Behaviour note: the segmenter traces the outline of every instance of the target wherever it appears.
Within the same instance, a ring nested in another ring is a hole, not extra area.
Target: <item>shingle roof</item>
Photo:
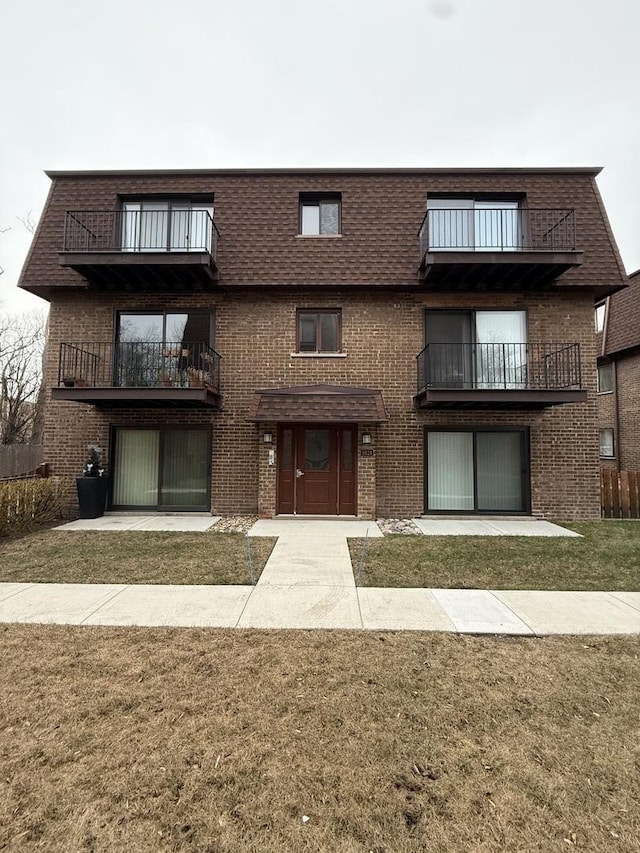
[[[611,355],[640,346],[640,269],[629,275],[629,286],[623,290],[610,297],[606,322],[604,349],[606,355]]]
[[[300,386],[259,390],[255,392],[249,420],[259,422],[343,422],[376,423],[385,422],[388,418],[380,390],[343,386],[321,385]]]

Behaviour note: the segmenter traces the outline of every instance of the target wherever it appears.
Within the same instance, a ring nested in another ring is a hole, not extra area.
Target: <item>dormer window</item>
[[[126,200],[122,204],[122,223],[121,230],[123,251],[142,252],[174,251],[179,252],[211,252],[213,224],[213,203],[196,201],[188,199],[155,199]]]
[[[341,233],[341,194],[313,195],[301,193],[299,203],[299,234],[306,236],[337,235]]]

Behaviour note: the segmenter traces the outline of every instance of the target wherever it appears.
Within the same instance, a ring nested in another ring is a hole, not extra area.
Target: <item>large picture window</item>
[[[529,492],[527,436],[525,430],[426,430],[425,460],[426,464],[425,507],[427,511],[444,512],[507,512],[520,513],[528,511]]]

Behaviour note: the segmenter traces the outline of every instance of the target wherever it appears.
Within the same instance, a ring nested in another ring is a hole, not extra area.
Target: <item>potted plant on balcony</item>
[[[204,384],[204,376],[203,371],[192,366],[187,368],[187,372],[189,387],[202,387]]]
[[[90,519],[102,516],[105,510],[109,481],[102,466],[99,448],[93,445],[89,447],[89,454],[84,466],[82,477],[76,478],[80,519]]]

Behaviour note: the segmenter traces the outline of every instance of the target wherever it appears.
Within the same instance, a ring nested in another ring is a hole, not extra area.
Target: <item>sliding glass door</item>
[[[117,428],[115,434],[113,508],[129,508],[202,511],[210,509],[209,485],[210,481],[210,432],[205,428],[181,428],[137,429]]]
[[[123,203],[122,212],[122,250],[129,252],[190,251],[210,252],[212,246],[213,204],[198,204],[187,201],[161,200],[128,201]]]
[[[528,510],[529,494],[528,455],[525,430],[476,430],[442,431],[428,430],[426,444],[426,471],[425,506],[427,511],[444,512],[524,512]]]

